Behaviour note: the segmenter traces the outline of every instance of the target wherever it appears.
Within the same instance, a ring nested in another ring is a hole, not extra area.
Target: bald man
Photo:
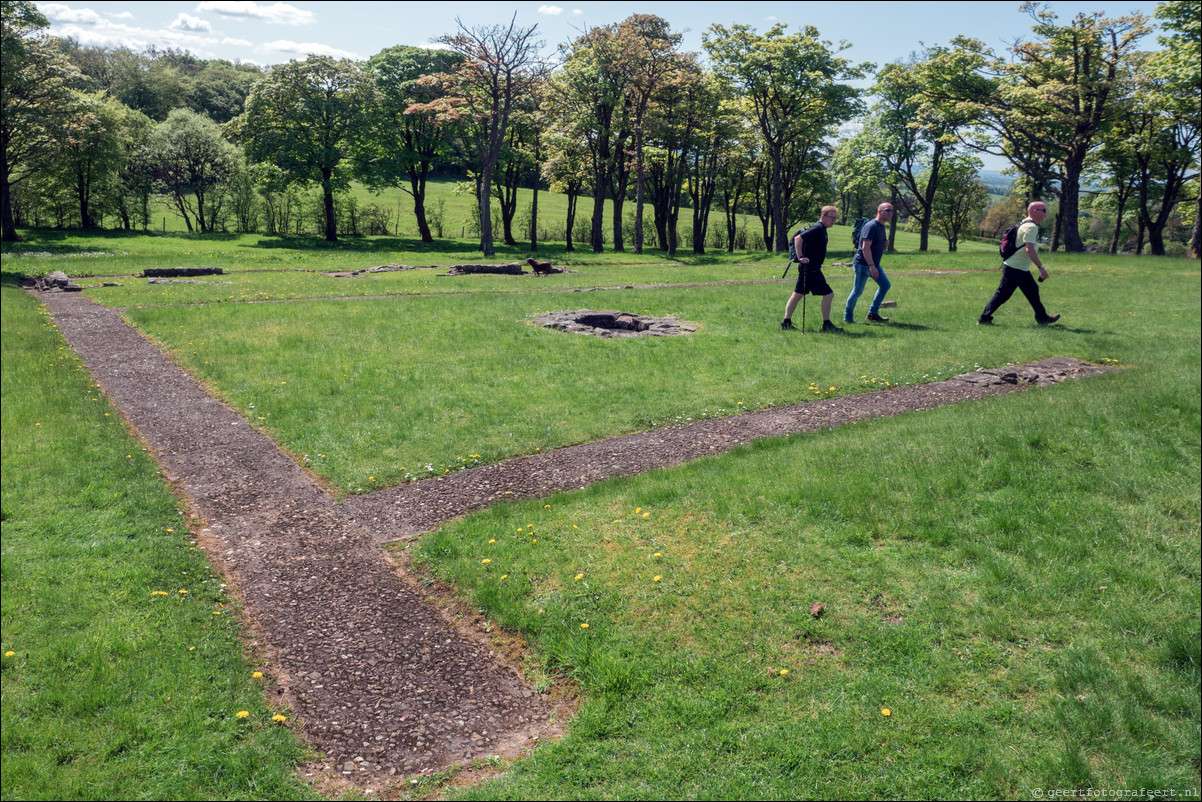
[[[1031,272],[1032,267],[1038,267],[1040,282],[1046,280],[1049,275],[1038,256],[1039,224],[1046,218],[1048,211],[1046,203],[1034,200],[1028,205],[1027,216],[1020,224],[1016,240],[1017,249],[1013,255],[1003,261],[1001,280],[997,289],[978,319],[978,325],[992,325],[994,312],[1007,302],[1016,290],[1021,290],[1033,309],[1036,321],[1041,325],[1046,325],[1059,321],[1060,315],[1049,316],[1041,301],[1039,287]]]
[[[894,213],[894,207],[890,202],[879,204],[876,218],[866,223],[861,230],[861,241],[853,259],[854,277],[853,289],[846,302],[844,314],[844,323],[853,324],[855,307],[869,278],[875,281],[878,287],[871,304],[866,319],[870,322],[887,322],[889,319],[878,314],[881,304],[891,285],[879,263],[887,246],[886,222],[891,219]]]

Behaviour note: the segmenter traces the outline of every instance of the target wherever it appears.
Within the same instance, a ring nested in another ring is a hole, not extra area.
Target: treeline
[[[947,239],[951,251],[965,235],[995,236],[1031,197],[1050,200],[1054,207],[1053,247],[1164,252],[1169,235],[1198,247],[1200,101],[1198,5],[1171,1],[1158,7],[1160,51],[1140,50],[1154,27],[1145,16],[1080,15],[1066,24],[1033,3],[1031,36],[1000,54],[963,37],[885,66],[852,63],[810,26],[790,34],[781,24],[761,34],[746,25],[712,26],[702,36],[704,55],[680,51],[681,38],[663,18],[642,14],[588,31],[560,47],[552,65],[534,27],[480,26],[442,37],[443,50],[393,46],[362,62],[315,56],[262,70],[249,65],[197,58],[183,51],[98,49],[44,36],[46,21],[32,3],[3,1],[3,238],[14,239],[20,226],[146,227],[160,198],[191,230],[281,233],[317,229],[330,241],[342,234],[387,233],[391,216],[376,204],[357,205],[347,190],[356,181],[374,190],[397,187],[410,195],[419,236],[430,242],[444,222],[425,203],[430,176],[452,172],[473,183],[477,207],[472,233],[489,256],[496,240],[538,248],[540,190],[552,189],[568,198],[561,232],[569,249],[660,250],[761,247],[783,252],[790,223],[814,218],[818,207],[836,197],[845,218],[871,214],[879,200],[891,200],[927,249],[931,231]],[[982,152],[1008,158],[1016,178],[1010,196],[994,204],[979,177]],[[518,210],[518,189],[534,190],[531,203]],[[850,83],[871,75],[876,83],[864,92]],[[744,220],[759,221],[749,235]]]

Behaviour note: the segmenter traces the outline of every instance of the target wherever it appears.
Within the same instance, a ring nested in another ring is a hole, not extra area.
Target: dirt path
[[[634,474],[720,452],[749,441],[980,398],[1106,371],[1071,359],[1053,359],[1024,367],[981,371],[945,381],[705,420],[561,449],[387,489],[337,504],[270,440],[216,399],[110,309],[74,293],[39,295],[61,331],[123,416],[139,432],[205,524],[210,556],[234,582],[253,629],[259,632],[305,735],[325,754],[328,767],[359,782],[439,768],[479,756],[517,754],[537,735],[553,734],[549,705],[487,646],[455,630],[387,558],[379,543],[420,533],[502,498],[535,498],[613,477]]]

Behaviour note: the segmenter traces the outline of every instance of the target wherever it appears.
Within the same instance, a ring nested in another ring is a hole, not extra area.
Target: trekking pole
[[[781,279],[784,279],[793,263],[793,260],[790,260],[782,274]],[[800,270],[800,264],[799,267]]]
[[[801,276],[803,297],[802,304],[803,310],[801,331],[804,336],[805,330],[806,306],[807,291],[808,287],[806,286],[807,280],[807,275],[805,270],[799,261],[798,265],[798,269]]]

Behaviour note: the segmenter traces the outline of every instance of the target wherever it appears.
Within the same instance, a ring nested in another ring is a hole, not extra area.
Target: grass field
[[[119,275],[152,263],[224,264],[251,283],[220,299],[202,284],[140,299],[133,288],[89,288],[91,298],[128,309],[123,313],[199,378],[345,494],[473,464],[678,421],[941,378],[969,369],[1059,355],[1126,366],[1121,372],[1040,390],[761,443],[687,465],[526,504],[504,504],[447,526],[402,549],[410,561],[453,586],[490,621],[525,636],[542,672],[575,682],[582,704],[564,739],[544,745],[488,783],[457,791],[424,780],[397,793],[485,798],[1034,798],[1034,789],[1159,789],[1197,798],[1200,721],[1202,342],[1197,262],[1049,254],[1045,299],[1064,324],[1040,329],[1019,297],[985,330],[972,323],[997,281],[987,247],[940,255],[902,251],[886,261],[899,305],[890,326],[851,326],[843,337],[776,331],[788,286],[765,284],[545,294],[553,280],[578,287],[779,277],[779,263],[744,253],[641,267],[579,257],[579,273],[542,279],[435,279],[415,271],[371,278],[375,299],[332,300],[314,273],[301,281],[279,267],[321,271],[400,260],[387,239],[328,249],[309,243],[129,237]],[[175,588],[170,577],[207,575],[169,494],[35,306],[5,281],[3,650],[4,798],[155,796],[295,797],[297,749],[254,684],[231,617],[210,615],[218,602],[237,608],[213,583]],[[677,315],[700,325],[698,334],[669,340],[604,342],[529,326],[537,312],[585,306]],[[113,239],[43,235],[20,248],[50,256],[5,256],[5,270],[87,272]],[[112,673],[203,636],[221,643],[190,659],[208,684],[172,662],[125,686]],[[61,729],[128,746],[57,746]],[[237,768],[185,758],[189,749],[238,763]],[[295,303],[245,304],[250,289]],[[273,273],[251,273],[253,257],[273,254]],[[170,730],[179,745],[146,754]],[[908,276],[902,268],[974,272]],[[196,784],[209,771],[223,783]]]

